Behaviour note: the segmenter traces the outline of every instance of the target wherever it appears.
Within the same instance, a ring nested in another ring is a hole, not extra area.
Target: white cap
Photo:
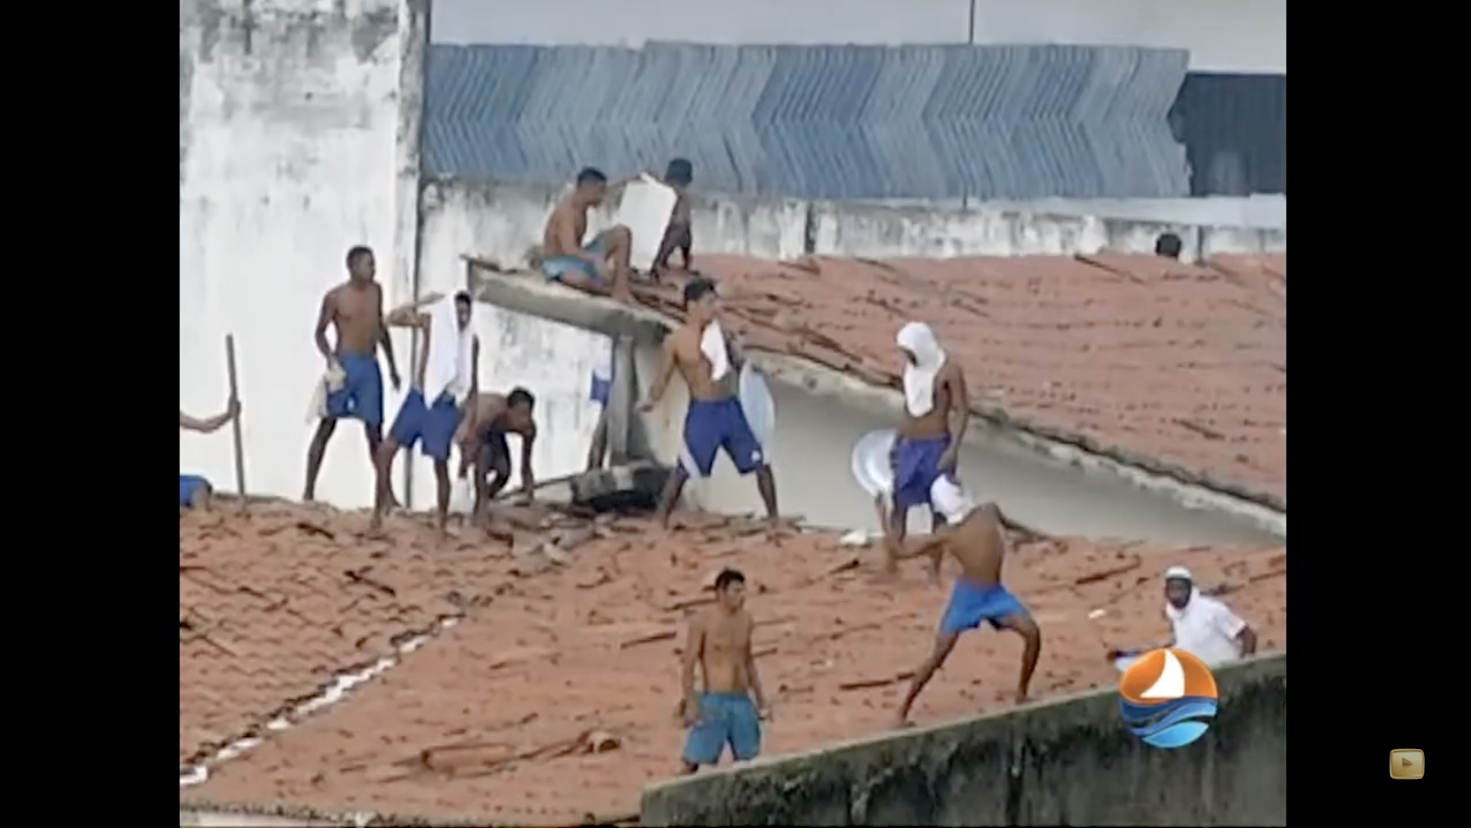
[[[1193,579],[1191,572],[1186,568],[1182,566],[1172,566],[1166,570],[1164,577],[1166,581],[1173,580],[1183,580],[1192,583]]]

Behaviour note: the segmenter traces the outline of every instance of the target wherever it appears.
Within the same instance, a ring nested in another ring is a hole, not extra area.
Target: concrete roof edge
[[[997,431],[1032,451],[1075,465],[1110,472],[1147,491],[1163,494],[1181,503],[1245,518],[1275,535],[1286,538],[1286,497],[1219,480],[1205,471],[1195,471],[1069,432],[1039,425],[1012,416],[1002,408],[972,400],[970,409]],[[466,254],[468,291],[479,300],[510,310],[614,335],[628,335],[643,343],[659,343],[679,322],[643,306],[631,306],[549,283],[526,272],[507,272],[494,263]],[[895,388],[874,385],[814,361],[785,354],[751,350],[752,361],[774,379],[853,404],[869,412],[889,416],[900,409],[902,396]]]

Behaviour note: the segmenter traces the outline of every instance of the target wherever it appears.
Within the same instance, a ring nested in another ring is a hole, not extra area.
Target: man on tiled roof
[[[181,507],[189,507],[195,509],[208,509],[212,493],[212,488],[208,480],[202,476],[181,474],[179,478],[179,502]],[[235,419],[239,415],[240,407],[237,400],[231,398],[224,413],[211,417],[200,419],[180,412],[180,429],[207,434],[215,432]]]
[[[662,397],[677,368],[689,388],[690,400],[684,425],[680,462],[670,474],[657,513],[665,526],[689,476],[710,477],[718,453],[723,449],[742,476],[755,472],[759,491],[773,528],[779,521],[774,479],[761,444],[754,435],[733,387],[743,358],[740,349],[720,325],[715,285],[709,279],[696,277],[683,288],[686,323],[663,340],[661,364],[646,402],[639,407],[644,413],[652,410]]]
[[[585,243],[588,211],[603,204],[610,188],[606,174],[590,166],[578,174],[573,191],[557,205],[546,224],[542,246],[538,254],[537,266],[545,277],[591,293],[612,295],[615,299],[625,300],[631,298],[631,232],[623,224],[612,227]]]
[[[964,375],[959,365],[948,359],[931,328],[922,322],[910,322],[899,330],[896,341],[906,361],[902,377],[906,412],[891,451],[893,478],[893,498],[890,520],[895,535],[902,540],[906,532],[907,513],[913,507],[929,504],[932,485],[943,475],[955,479],[959,448],[967,430],[970,415],[968,394]],[[937,526],[945,522],[944,516],[932,509],[932,521]],[[939,557],[933,559],[932,578],[938,578]],[[950,421],[955,413],[954,427]]]

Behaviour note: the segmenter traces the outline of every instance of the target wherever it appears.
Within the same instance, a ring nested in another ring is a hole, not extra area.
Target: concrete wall
[[[1221,704],[1212,730],[1195,743],[1177,750],[1154,750],[1137,741],[1120,726],[1115,692],[1103,691],[1005,713],[827,748],[803,755],[774,758],[659,785],[645,791],[641,811],[641,826],[872,826],[1286,826],[1286,654],[1262,658],[1217,672]]]
[[[628,0],[614,16],[596,0],[558,0],[537,4],[503,0],[437,0],[433,25],[434,42],[572,44],[637,46],[648,39],[724,43],[838,43],[883,44],[967,42],[972,0],[851,0],[837,16],[828,0],[750,0],[737,4],[712,3],[692,5],[674,0]],[[1286,0],[1174,0],[1110,0],[975,0],[974,33],[976,43],[1057,43],[1133,45],[1190,49],[1192,70],[1243,72],[1286,72]]]
[[[223,333],[235,333],[250,491],[295,497],[301,492],[305,452],[312,428],[305,419],[311,388],[323,369],[311,341],[323,291],[344,278],[344,256],[349,245],[373,245],[390,302],[412,296],[422,60],[427,38],[427,0],[346,0],[329,12],[310,0],[184,0],[180,9],[180,407],[196,415],[221,411],[227,396]],[[319,487],[319,497],[341,504],[366,504],[373,485],[361,431],[346,423],[330,448]],[[202,473],[233,490],[232,453],[228,434],[206,437],[180,435],[180,469]],[[408,341],[400,338],[398,360],[408,367]]]
[[[1167,221],[1173,205],[1156,202],[1133,210],[1142,219],[1080,214],[1078,205],[1057,204],[1058,214],[1028,212],[1011,207],[971,209],[883,204],[753,200],[700,195],[694,209],[696,250],[790,259],[807,252],[823,255],[875,257],[1096,253],[1101,250],[1148,252],[1161,231],[1172,230],[1181,235],[1188,250],[1202,253],[1286,251],[1286,226],[1243,226],[1229,220],[1272,219],[1272,208],[1249,210],[1249,200],[1230,200],[1232,207],[1217,207],[1215,216],[1192,204],[1207,200],[1180,200],[1173,209],[1194,218],[1225,218],[1229,224],[1207,225]],[[467,252],[494,258],[509,266],[520,263],[528,246],[540,240],[544,222],[561,194],[561,187],[457,181],[427,182],[423,200],[421,270],[427,280],[461,279],[459,257]],[[589,219],[595,229],[612,223],[607,211]],[[1129,203],[1088,205],[1127,211]]]

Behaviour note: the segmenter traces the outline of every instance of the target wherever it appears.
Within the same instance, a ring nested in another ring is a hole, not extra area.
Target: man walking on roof
[[[959,448],[968,428],[970,415],[968,394],[964,375],[959,365],[949,359],[929,326],[920,322],[910,322],[900,329],[895,340],[905,360],[902,380],[906,410],[891,451],[893,493],[889,522],[894,534],[901,539],[905,537],[908,511],[913,507],[930,504],[931,488],[939,478],[949,477],[955,480]],[[937,526],[945,523],[945,516],[932,508],[932,521]],[[890,558],[887,569],[894,571],[894,562]],[[938,571],[932,571],[932,579],[938,579]],[[951,418],[953,412],[956,416],[953,429]]]

